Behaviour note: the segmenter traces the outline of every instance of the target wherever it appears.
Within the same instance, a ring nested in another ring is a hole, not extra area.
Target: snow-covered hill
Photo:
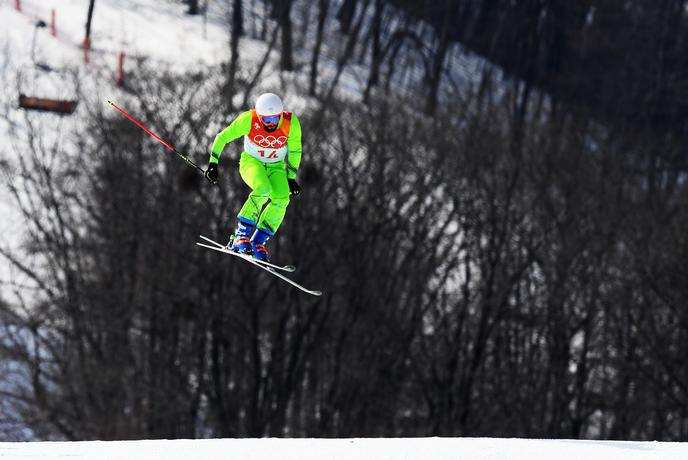
[[[112,99],[135,113],[135,102],[116,85],[121,55],[125,73],[135,73],[138,64],[145,61],[146,68],[169,72],[181,72],[213,69],[220,74],[220,64],[229,60],[228,2],[209,2],[207,15],[189,16],[183,2],[174,0],[97,0],[93,14],[89,63],[84,62],[83,43],[88,2],[78,0],[1,0],[0,5],[0,140],[0,159],[8,176],[13,178],[17,159],[31,149],[27,127],[30,123],[43,137],[41,143],[59,148],[61,152],[78,155],[78,147],[71,145],[72,133],[82,130],[89,113],[84,107],[101,105],[107,112],[106,100]],[[309,98],[286,90],[285,83],[298,81],[304,84],[308,79],[307,72],[296,71],[285,75],[277,71],[279,52],[274,51],[262,77],[253,90],[255,94],[268,90],[283,93],[288,110],[302,112],[308,109]],[[18,107],[19,93],[39,97],[80,100],[76,112],[68,116],[26,111]],[[0,243],[5,247],[17,247],[21,237],[23,222],[6,194],[0,194]],[[326,52],[320,66],[320,81],[326,88],[336,72],[336,56],[340,45],[334,19],[339,1],[335,1],[330,9],[329,38],[324,45]],[[339,79],[339,94],[350,98],[361,98],[369,71],[365,63],[358,62],[347,67]],[[483,61],[462,51],[458,44],[452,51],[457,63],[449,80],[465,82],[476,81]],[[248,74],[259,66],[266,49],[266,42],[246,36],[241,39],[239,67]],[[261,21],[266,12],[259,2],[244,2],[246,21]],[[296,60],[305,69],[310,59],[311,46],[307,43],[304,49],[294,49]],[[208,129],[214,135],[227,120],[227,114],[220,113]],[[294,13],[302,21],[307,2],[295,2]],[[0,267],[0,279],[7,279],[9,268],[4,262]],[[422,65],[418,64],[412,73],[416,79],[422,78]],[[414,60],[410,57],[401,58],[405,67],[414,67]],[[176,111],[175,101],[163,101]],[[36,27],[39,21],[46,22],[46,27]],[[198,151],[204,151],[210,146],[198,146]],[[237,104],[241,104],[243,96],[238,94]],[[36,66],[53,69],[49,73]],[[193,158],[202,163],[206,158]]]
[[[94,92],[88,96],[101,101],[121,95],[114,80],[120,53],[125,52],[127,67],[137,58],[183,71],[202,66],[216,66],[228,59],[228,29],[222,8],[213,9],[206,22],[202,16],[187,16],[182,2],[164,2],[166,8],[160,8],[161,0],[99,0],[94,10],[91,62],[84,65],[81,46],[87,1],[81,0],[21,0],[22,12],[15,10],[15,0],[3,0],[0,6],[0,157],[8,162],[7,170],[11,173],[12,163],[27,147],[23,133],[26,120],[48,128],[46,132],[52,142],[62,142],[61,137],[78,128],[83,121],[80,110],[70,117],[62,117],[52,114],[27,113],[17,107],[18,85],[39,96],[54,97],[69,95],[69,85],[54,85],[62,80],[59,74],[16,81],[16,75],[39,75],[34,68],[35,62],[78,73]],[[572,441],[567,440],[471,439],[431,439],[353,439],[339,440],[277,439],[142,441],[118,442],[0,443],[0,460],[19,459],[148,459],[253,459],[274,458],[307,460],[311,458],[336,460],[359,458],[383,459],[488,460],[577,459],[688,460],[688,445],[678,443]],[[22,232],[22,221],[4,197],[0,199],[0,242],[4,247],[16,244]],[[361,93],[366,83],[361,68],[351,68],[342,79],[342,85],[349,94]],[[242,59],[263,53],[265,43],[242,38]],[[51,36],[49,28],[35,29],[37,19],[49,21],[54,8],[56,12],[56,37]],[[479,62],[466,58],[466,76],[477,73]],[[0,280],[7,277],[6,266],[3,261],[0,265]],[[323,76],[331,75],[332,69],[323,64]],[[279,80],[273,74],[264,86]]]
[[[98,442],[0,443],[0,460],[43,460],[68,458],[72,460],[180,460],[198,459],[209,460],[256,460],[269,459],[292,460],[346,460],[359,459],[392,460],[520,460],[548,459],[569,460],[685,460],[688,456],[688,444],[656,442],[633,442],[558,440],[532,440],[487,438],[341,439],[254,439],[178,440]]]
[[[86,65],[82,47],[88,2],[75,0],[1,0],[0,5],[0,140],[0,157],[4,179],[15,180],[18,159],[32,148],[28,138],[28,125],[41,134],[43,147],[51,146],[75,155],[79,154],[71,139],[71,133],[81,130],[87,116],[84,106],[101,102],[105,108],[107,99],[125,102],[126,97],[116,84],[120,55],[124,56],[124,70],[130,72],[143,60],[150,67],[179,72],[215,66],[228,59],[228,29],[225,12],[217,1],[206,17],[186,15],[182,2],[160,2],[152,0],[99,0],[94,10],[92,25],[92,48]],[[24,220],[13,205],[13,200],[4,191],[0,196],[0,243],[3,248],[16,248],[20,243],[24,226]],[[36,97],[80,100],[76,112],[68,116],[23,110],[18,105],[19,93]],[[16,279],[17,273],[13,273],[4,259],[0,264],[0,280]],[[264,47],[259,41],[245,40],[243,44],[248,51]],[[46,23],[46,27],[36,27],[40,20]],[[55,18],[54,34],[51,26],[53,14]],[[218,122],[223,120],[222,114],[218,114]],[[77,92],[76,80],[81,87]]]

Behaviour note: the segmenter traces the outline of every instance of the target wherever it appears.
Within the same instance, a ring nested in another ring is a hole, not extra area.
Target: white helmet
[[[258,97],[255,106],[256,112],[258,116],[262,116],[277,115],[282,113],[283,109],[283,105],[282,101],[278,95],[271,93],[264,93]]]

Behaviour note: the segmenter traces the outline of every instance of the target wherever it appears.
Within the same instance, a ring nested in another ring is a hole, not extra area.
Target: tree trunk
[[[349,61],[353,55],[364,19],[367,13],[369,2],[365,1],[362,11],[355,23],[347,41],[344,50],[338,60],[336,73],[328,91],[326,98],[329,99],[331,98],[337,85],[345,66]]]
[[[199,11],[198,0],[188,0],[189,10],[188,8],[187,14],[194,15],[198,14]]]
[[[228,78],[226,87],[227,103],[229,111],[232,111],[234,107],[232,100],[235,90],[236,73],[239,59],[239,46],[240,38],[243,32],[242,0],[234,0],[233,4],[232,19],[230,37],[230,46],[231,54],[229,66]]]
[[[355,13],[357,4],[357,0],[344,0],[344,2],[340,8],[336,16],[340,23],[341,32],[345,34],[349,34]]]
[[[309,94],[315,97],[316,91],[319,59],[323,40],[324,29],[329,7],[329,0],[319,0],[319,11],[316,38],[311,59],[309,89]]]
[[[92,18],[94,7],[95,0],[90,0],[88,12],[87,17],[86,27],[85,38],[87,44],[91,43],[90,42],[91,27],[92,23]]]
[[[382,19],[384,8],[384,3],[380,0],[375,0],[375,8],[372,25],[371,38],[372,42],[371,47],[371,58],[370,73],[363,97],[364,102],[368,102],[372,87],[377,85],[379,81],[379,72],[383,57],[380,40],[381,39]]]
[[[439,87],[441,81],[442,71],[450,41],[450,25],[452,24],[453,12],[453,1],[448,1],[443,23],[439,35],[439,42],[435,51],[430,74],[428,77],[428,94],[425,111],[429,114],[434,114],[437,107],[437,102]]]
[[[275,5],[277,9],[278,19],[280,25],[282,42],[281,50],[280,69],[284,71],[290,71],[294,70],[293,57],[292,34],[290,16],[291,8],[293,3],[292,0],[280,0]]]
[[[246,106],[249,102],[250,95],[253,89],[257,83],[268,61],[276,42],[278,35],[279,29],[275,28],[272,33],[267,49],[254,75],[251,80],[247,85],[245,89],[243,101],[242,106]]]

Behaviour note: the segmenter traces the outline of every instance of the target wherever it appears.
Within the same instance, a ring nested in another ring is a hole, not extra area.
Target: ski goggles
[[[261,119],[264,124],[274,124],[279,122],[281,114],[277,114],[279,115],[262,116]]]

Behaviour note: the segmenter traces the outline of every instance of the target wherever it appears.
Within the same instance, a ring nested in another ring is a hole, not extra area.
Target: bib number
[[[280,161],[287,155],[287,149],[286,145],[281,146],[275,145],[258,145],[251,141],[248,136],[244,136],[244,150],[250,155],[265,163],[271,163]]]
[[[260,149],[257,151],[261,158],[272,159],[278,159],[279,157],[277,153],[277,150],[272,150],[272,151]]]

